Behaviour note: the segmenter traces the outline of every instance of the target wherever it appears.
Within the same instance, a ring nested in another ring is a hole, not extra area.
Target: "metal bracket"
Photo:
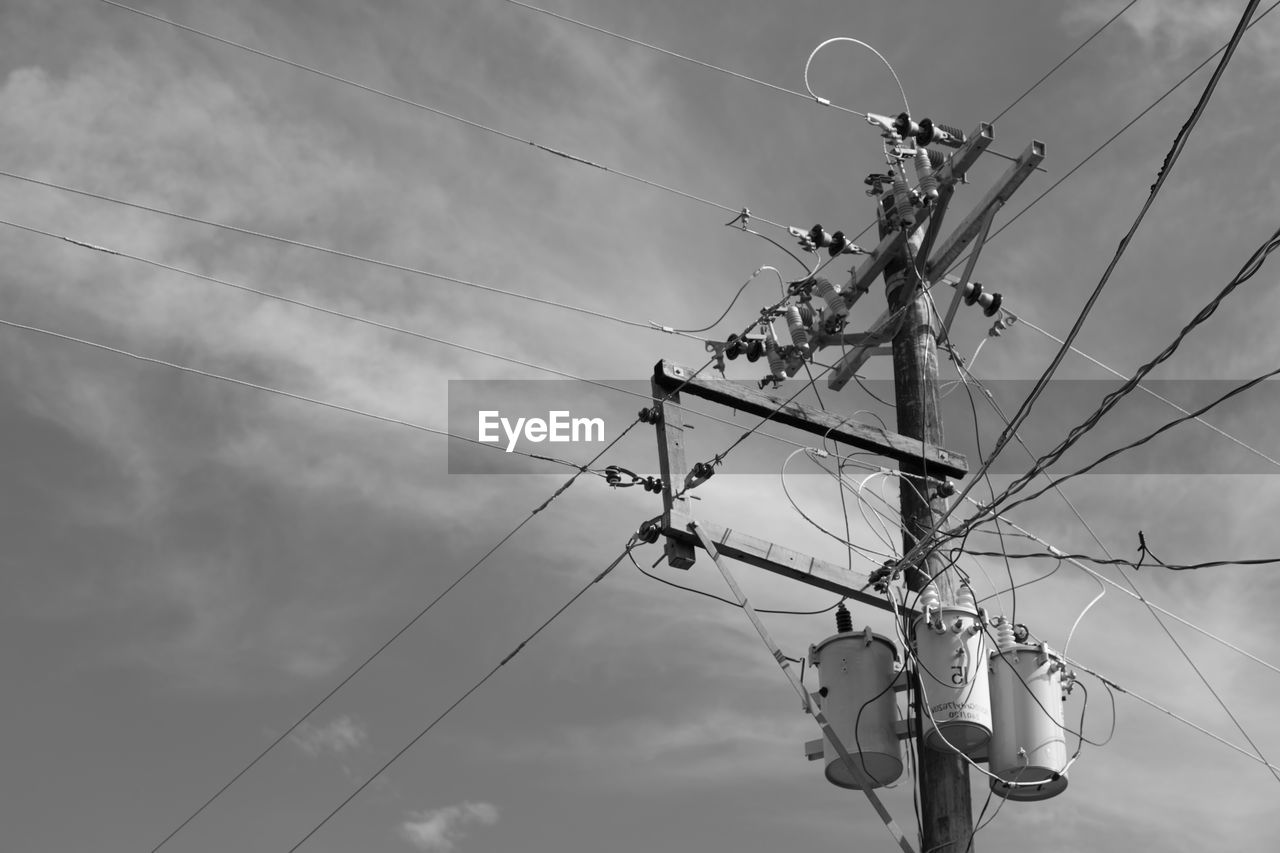
[[[662,439],[663,425],[659,424],[659,448],[669,454],[660,475],[666,484],[682,484],[685,480],[683,445],[683,424],[676,405],[662,405],[664,396],[680,392],[765,418],[782,425],[794,428],[898,461],[924,459],[930,470],[955,479],[963,478],[968,472],[967,460],[962,455],[908,438],[874,425],[858,423],[849,419],[791,402],[738,382],[697,377],[687,368],[661,360],[655,367],[653,382],[655,403],[673,415],[667,424],[668,437]],[[686,502],[673,508],[688,516],[688,507]],[[677,427],[671,421],[678,421],[679,435],[674,434]],[[678,397],[672,397],[671,404],[678,404]]]
[[[937,249],[926,267],[925,278],[932,281],[944,274],[965,248],[977,235],[989,212],[1002,206],[1032,173],[1045,156],[1045,145],[1039,141],[1032,141],[1016,161],[986,194],[983,199],[965,218],[960,225]]]
[[[862,342],[856,345],[842,356],[828,376],[828,387],[836,391],[841,390],[869,358],[875,355],[884,355],[891,354],[891,348],[880,346],[891,341],[897,331],[905,312],[899,314],[895,321],[894,312],[885,311],[862,337]]]
[[[965,287],[970,281],[976,263],[987,238],[994,216],[1003,205],[1003,202],[992,206],[983,219],[980,230],[974,242],[963,271],[958,281],[947,281],[956,289],[942,324],[942,334],[948,341],[950,330],[954,317],[963,298]]]

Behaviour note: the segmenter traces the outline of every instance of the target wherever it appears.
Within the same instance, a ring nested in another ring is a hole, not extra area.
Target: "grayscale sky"
[[[0,320],[442,431],[451,379],[548,379],[548,373],[73,244],[63,237],[582,377],[643,381],[660,358],[702,365],[703,343],[643,326],[705,327],[760,266],[800,279],[806,271],[770,243],[724,225],[740,207],[777,224],[858,231],[875,219],[862,177],[884,167],[878,133],[856,116],[629,44],[502,0],[137,1],[145,10],[512,135],[514,140],[152,21],[96,0],[0,1]],[[572,469],[482,449],[488,474],[450,474],[442,436],[11,326],[0,326],[0,659],[5,687],[0,735],[0,848],[17,853],[145,853],[564,482]],[[649,580],[624,561],[304,845],[312,853],[877,850],[892,843],[863,797],[828,785],[801,749],[817,732],[740,611]],[[620,553],[636,525],[661,510],[657,496],[585,475],[164,848],[174,852],[285,851]],[[992,118],[1125,3],[544,0],[551,10],[796,91],[810,50],[833,35],[867,40],[896,67],[915,115],[970,129]],[[1123,372],[1159,352],[1276,228],[1280,15],[1249,31],[1170,179],[1078,338],[1080,349]],[[1280,783],[1260,762],[1088,677],[1085,734],[1108,745],[1084,750],[1059,798],[1006,805],[974,845],[985,851],[1181,851],[1272,847]],[[987,246],[976,272],[1022,320],[997,338],[977,309],[962,309],[951,336],[983,379],[1034,379],[1045,368],[1065,334],[1109,261],[1210,74],[1206,68]],[[1253,451],[1193,423],[1156,442],[1140,470],[1081,477],[1064,490],[1112,554],[1136,556],[1138,531],[1167,562],[1280,555],[1277,415],[1262,391],[1208,418]],[[1245,4],[1141,0],[997,124],[995,150],[1013,156],[1042,139],[1048,158],[996,221],[1006,221],[1228,39]],[[1140,601],[1111,586],[1075,629],[1071,656],[1250,753],[1239,730]],[[1125,573],[1150,600],[1266,662],[1280,661],[1275,566]],[[796,444],[756,434],[699,491],[694,513],[843,564],[847,550],[801,518],[781,490],[779,473]],[[1173,380],[1246,380],[1277,364],[1275,261],[1232,295],[1155,376]],[[1166,617],[1170,629],[1264,755],[1280,765],[1280,673]],[[891,76],[869,51],[838,43],[812,63],[817,93],[851,109],[896,114],[903,106]],[[1016,617],[1058,648],[1101,584],[1067,563],[1049,579],[1018,590]],[[818,526],[845,536],[839,488],[800,455],[786,469],[791,496]],[[1053,493],[1013,511],[1014,520],[1065,551],[1103,552]],[[886,550],[874,507],[897,503],[895,482],[875,476],[847,500],[849,535],[861,547]],[[741,566],[739,577],[758,606],[818,610],[835,597]],[[1049,572],[1048,561],[962,560],[980,596]],[[1110,387],[1103,383],[1028,425],[1032,449],[1047,451]],[[796,657],[835,629],[830,615],[765,617],[784,649]],[[22,181],[43,181],[347,253],[345,258]],[[778,296],[776,276],[758,275],[714,334],[738,331]],[[599,462],[657,474],[652,429],[639,427]],[[1115,447],[1176,411],[1117,409],[1093,449]],[[1009,165],[988,154],[955,195],[953,226]],[[710,459],[738,430],[695,417],[690,456]],[[820,382],[821,403],[841,414],[883,410],[853,384],[837,395]],[[642,402],[602,391],[597,404],[613,439]],[[722,595],[725,587],[705,556],[686,574],[658,566],[661,576]],[[413,269],[591,310],[636,326],[424,276]],[[905,776],[885,803],[914,837],[911,785]],[[524,414],[556,408],[557,394],[532,385],[511,400]],[[973,420],[963,402],[945,425],[959,445],[973,446]],[[1058,375],[1103,381],[1109,374],[1072,354]],[[593,448],[543,444],[526,448],[583,464]],[[851,317],[865,328],[884,307],[877,284]],[[854,623],[893,633],[887,614],[858,605]],[[761,366],[736,361],[729,378],[758,380]],[[1015,445],[996,489],[1027,461]],[[975,532],[967,547],[995,552],[997,537]],[[997,423],[984,411],[979,436],[989,449]],[[791,246],[786,233],[754,219],[762,234]],[[986,603],[1013,616],[1009,594]]]

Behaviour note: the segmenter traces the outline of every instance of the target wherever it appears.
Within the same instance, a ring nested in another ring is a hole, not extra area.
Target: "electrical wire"
[[[1271,764],[1264,759],[1163,706],[1117,683],[1075,660],[1063,658],[1067,663],[1092,675],[1110,688],[1134,699],[1182,723],[1254,761],[1262,764],[1273,772],[1280,772],[1280,767]]]
[[[0,318],[0,325],[30,332],[126,357],[142,362],[164,367],[295,400],[431,434],[458,440],[507,453],[506,448],[414,422],[388,416],[231,377],[132,352],[85,339],[26,324]],[[511,453],[541,461],[546,461],[576,469],[581,473],[591,473],[603,477],[605,473],[595,471],[573,462],[549,456],[513,449]]]
[[[99,0],[105,4],[242,51],[364,91],[437,116],[455,121],[465,125],[539,150],[565,160],[590,167],[708,206],[730,213],[737,213],[742,207],[731,207],[655,181],[595,162],[587,158],[527,139],[414,100],[371,86],[265,51],[178,22],[113,0]],[[785,226],[757,216],[758,220],[784,230]]]
[[[805,64],[803,75],[806,89],[813,100],[824,105],[831,105],[830,101],[817,95],[814,91],[809,81],[809,74],[812,61],[821,50],[831,44],[841,42],[853,43],[865,48],[875,54],[888,69],[899,89],[903,102],[905,111],[910,115],[910,110],[905,91],[897,74],[890,63],[876,48],[865,42],[855,38],[841,36],[827,39],[814,48]],[[853,110],[848,111],[865,118],[867,114]]]
[[[1065,656],[1068,652],[1070,644],[1080,623],[1092,607],[1106,595],[1106,587],[1098,580],[1099,592],[1083,609],[1073,623],[1067,635],[1062,654]]]
[[[1195,673],[1199,679],[1250,746],[1270,771],[1272,776],[1280,783],[1280,772],[1272,768],[1266,757],[1235,714],[1209,680],[1202,670],[1195,662],[1185,648],[1177,639],[1155,610],[1148,606],[1147,610]],[[1145,606],[1146,602],[1133,579],[1128,574],[1121,572],[1122,576]]]
[[[891,553],[879,552],[854,544],[848,536],[842,537],[824,527],[804,512],[788,489],[785,477],[788,464],[799,452],[809,452],[811,460],[813,448],[800,448],[790,453],[784,461],[780,473],[780,481],[784,495],[795,511],[809,524],[822,533],[843,545],[849,552],[852,559],[852,552],[856,550],[866,559],[878,568],[880,559],[893,557]],[[832,473],[823,467],[825,473]],[[825,449],[822,453],[828,453]]]
[[[1198,416],[1193,419],[1215,433],[1274,466],[1280,467],[1280,461]],[[1095,357],[1073,345],[1071,351],[1116,377],[1126,381],[1131,377],[1104,363]],[[1184,415],[1190,415],[1190,411],[1142,383],[1137,383],[1136,388]],[[1061,339],[1031,321],[1024,314],[1018,313],[1018,323],[1025,326],[1059,344],[1064,343]]]
[[[763,271],[768,270],[773,271],[777,276],[785,292],[785,284],[779,271],[771,266],[762,266],[754,271],[751,275],[737,290],[726,308],[713,322],[703,327],[695,329],[673,329],[672,331],[682,334],[695,334],[708,331],[716,326],[726,318],[745,290]],[[665,331],[670,327],[660,327]],[[515,0],[508,0],[509,3]]]
[[[741,609],[741,605],[731,600],[706,591],[682,585],[666,579],[647,570],[636,561],[634,555],[629,553],[628,556],[635,567],[640,573],[653,580],[682,591],[699,595],[736,608]],[[846,599],[842,596],[836,603],[819,610],[807,611],[755,608],[758,613],[762,613],[778,615],[811,616],[824,614],[833,611]]]
[[[634,397],[649,402],[652,396],[581,376],[552,367],[485,350],[418,331],[253,287],[169,264],[122,250],[98,245],[46,230],[0,219],[0,225],[59,240],[78,247],[122,258],[204,281],[317,312],[482,356]],[[686,413],[736,428],[738,424],[734,421],[682,405],[667,402]],[[760,431],[762,436],[799,448],[807,445],[771,433]]]
[[[1141,224],[1160,193],[1185,147],[1187,139],[1198,123],[1226,68],[1230,62],[1260,0],[1250,0],[1218,65],[1187,120],[1177,133],[1145,201],[1122,239],[1099,281],[1090,294],[1061,346],[1026,398],[1011,417],[1011,424],[1001,432],[992,451],[991,460],[998,456],[1011,439],[1011,433],[1025,421],[1075,340]],[[984,463],[984,468],[989,467],[990,461]]]
[[[454,710],[495,675],[503,667],[590,589],[606,577],[627,555],[636,544],[633,538],[619,555],[606,568],[580,589],[566,602],[471,687],[427,725],[404,746],[366,779],[289,849],[288,853],[294,853],[393,764],[429,733]]]
[[[1186,139],[1197,123],[1225,68],[1248,27],[1259,0],[1250,0],[1249,5],[1223,51],[1223,57],[1187,121],[1176,136],[1146,200],[1099,282],[1095,287],[1061,347],[1050,364],[1000,435],[990,457],[984,461],[978,475],[972,478],[960,494],[965,497],[1007,444],[1019,425],[1029,416],[1031,409],[1067,352],[1138,228],[1159,193],[1184,147]],[[951,508],[942,513],[933,526],[904,557],[902,562],[909,567],[922,561],[930,550],[938,547],[934,540],[942,526],[960,503],[958,499]],[[961,529],[971,528],[978,515],[961,525]],[[1279,0],[1266,11],[1280,4]]]
[[[587,464],[581,465],[521,451],[513,451],[536,459],[558,462],[577,469],[574,475],[556,490],[481,558],[459,577],[310,709],[254,758],[163,839],[150,853],[155,853],[206,809],[318,709],[438,603],[447,594],[473,572],[532,519],[572,486],[583,473],[604,474],[590,468],[632,430],[641,421],[637,418]],[[11,321],[0,319],[0,325],[34,332],[166,367],[297,400],[410,427],[435,434],[441,434],[489,447],[495,446],[444,431],[383,416],[261,385],[137,354],[94,342]],[[678,392],[678,388],[668,393],[668,397]]]
[[[1218,307],[1234,290],[1254,276],[1262,267],[1269,255],[1280,246],[1280,227],[1262,244],[1241,269],[1187,324],[1159,354],[1145,363],[1117,389],[1105,396],[1094,412],[1073,428],[1057,447],[1037,459],[1032,468],[1008,486],[997,501],[1001,503],[1018,492],[1049,466],[1060,459],[1070,447],[1091,430],[1126,396],[1134,390],[1139,382],[1155,368],[1174,355],[1182,342],[1199,326],[1208,320],[1216,311]],[[1214,407],[1277,374],[1280,370],[1269,372],[1234,388],[1209,404],[1172,421],[1137,441],[1108,453],[1083,468],[1055,480],[1056,484],[1086,472],[1119,454],[1146,443],[1174,426],[1202,415]],[[1008,509],[1030,500],[1042,491],[1005,506]]]
[[[1002,514],[1000,519],[1020,533],[1048,548],[1054,557],[1059,557],[1098,580],[1137,600],[1145,600],[1147,605],[1202,635],[1231,650],[1280,675],[1280,667],[1265,660],[1222,637],[1139,595],[1092,569],[1079,560],[1057,548],[1047,541]]]
[[[1207,412],[1229,399],[1251,389],[1257,385],[1280,374],[1280,368],[1265,373],[1233,388],[1228,392],[1195,412],[1166,423],[1157,429],[1121,447],[1113,449],[1087,465],[1079,469],[1052,480],[1050,485],[1041,490],[1007,505],[1006,510],[1035,499],[1049,488],[1055,487],[1068,480],[1086,473],[1115,457],[1135,448],[1143,445],[1176,426]]]
[[[1126,566],[1134,569],[1157,568],[1175,571],[1197,570],[1207,568],[1234,566],[1274,565],[1280,563],[1280,557],[1237,559],[1224,559],[1188,564],[1169,564],[1156,558],[1156,562],[1147,562],[1143,559],[1131,560],[1120,558],[1104,558],[1083,554],[1061,554],[1050,552],[1032,552],[1030,553],[1009,553],[1010,559],[1028,559],[1051,558],[1061,560],[1069,558],[1104,565]],[[998,556],[1000,552],[980,552],[966,549],[966,553],[977,556]]]
[[[1044,82],[1096,38],[1120,17],[1139,1],[1131,0],[1118,11],[1065,57],[1055,65],[992,119],[988,122],[993,125],[1039,87]]]
[[[1207,65],[1231,45],[1233,41],[1228,41],[1181,78],[1154,101],[1137,114],[1072,168],[988,236],[986,242],[990,242],[1106,148]],[[1280,5],[1280,0],[1276,1],[1257,16],[1244,29],[1251,29]],[[967,255],[960,258],[949,268],[948,273],[967,260]]]
[[[1113,134],[1046,189],[993,232],[985,239],[988,243],[1016,221],[1109,146],[1152,110],[1166,99],[1226,49],[1228,42],[1207,57],[1175,83],[1154,101],[1134,116]],[[1280,0],[1276,0],[1272,5],[1256,16],[1246,29],[1253,27],[1280,5]],[[877,224],[873,220],[851,239],[855,241]],[[957,259],[947,272],[951,271],[967,260],[966,255]],[[1002,116],[1012,108],[1012,104],[997,116]]]
[[[535,303],[641,329],[655,330],[652,324],[631,320],[594,310],[467,280],[424,269],[412,267],[392,262],[211,220],[204,219],[186,214],[11,172],[0,170],[0,176],[64,192],[179,220],[279,243],[417,276]],[[123,254],[109,249],[72,240],[67,240],[83,247],[114,254]],[[49,232],[47,235],[67,239]]]
[[[650,43],[599,27],[568,16],[516,0],[504,0],[509,3],[540,14],[641,47],[657,52],[670,57],[756,84],[780,93],[801,97],[844,112],[863,117],[865,114],[840,105],[780,86],[660,47]]]

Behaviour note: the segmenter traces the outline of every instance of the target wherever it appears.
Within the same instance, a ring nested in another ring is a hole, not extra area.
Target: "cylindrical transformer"
[[[869,630],[835,634],[810,648],[810,662],[818,671],[822,709],[837,736],[875,788],[890,784],[899,778],[903,771],[900,742],[895,731],[897,706],[893,683],[898,674],[895,665],[899,653],[892,641]],[[823,742],[825,775],[830,782],[844,788],[863,789],[861,782],[845,765],[839,753],[825,736]]]
[[[958,751],[971,756],[982,753],[991,737],[991,710],[989,686],[988,651],[982,626],[975,610],[956,606],[943,606],[939,610],[916,619],[913,628],[920,691],[921,719],[926,744],[931,748],[942,751]]]
[[[1068,759],[1065,731],[1063,726],[1062,663],[1047,647],[1016,643],[1003,646],[990,654],[989,666],[993,727],[989,756],[990,772],[998,778],[991,781],[992,792],[1006,799],[1027,801],[1047,799],[1060,793],[1069,785],[1065,770]]]

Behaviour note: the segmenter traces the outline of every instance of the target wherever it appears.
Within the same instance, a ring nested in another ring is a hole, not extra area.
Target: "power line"
[[[1105,676],[1073,659],[1065,659],[1071,666],[1076,667],[1094,676],[1111,688],[1136,700],[1196,730],[1201,733],[1247,757],[1254,761],[1261,763],[1274,773],[1280,772],[1280,767],[1271,764],[1259,756],[1235,744],[1161,705],[1138,694],[1129,688],[1123,687]]]
[[[986,242],[990,242],[1106,148],[1207,65],[1230,45],[1232,41],[1228,41],[1181,78],[1155,100],[1136,115],[1067,172],[989,235]],[[1257,24],[1280,5],[1278,0],[1255,17],[1245,28],[1246,31]],[[966,260],[967,255],[958,259],[948,271],[953,270]]]
[[[549,366],[482,349],[414,330],[242,284],[131,253],[124,250],[98,245],[51,231],[0,219],[0,225],[61,241],[77,247],[118,257],[240,291],[380,329],[501,361],[651,402],[652,396],[581,376]],[[735,428],[740,425],[735,421],[680,404],[668,403],[689,414]],[[760,430],[759,435],[798,448],[807,446],[788,438]]]
[[[634,537],[619,555],[601,572],[577,592],[503,659],[433,720],[362,783],[289,849],[288,853],[295,853],[298,849],[394,763],[414,746],[453,711],[482,686],[594,585],[602,580],[629,554],[635,543]]]
[[[419,431],[462,441],[506,453],[506,448],[407,420],[392,417],[232,377],[203,370],[154,357],[139,354],[86,339],[0,318],[0,325],[36,333],[46,336],[127,357],[142,362],[164,367],[295,400]],[[510,452],[536,460],[549,462],[602,476],[602,472],[593,471],[576,463],[544,455],[530,453],[512,448]]]
[[[1061,484],[1066,480],[1092,469],[1106,460],[1147,442],[1173,426],[1204,413],[1225,400],[1254,386],[1273,375],[1280,374],[1280,370],[1275,370],[1240,386],[1195,413],[1190,413],[1163,426],[1147,436],[1106,454],[1098,460],[1077,472],[1058,478],[1052,478],[1041,464],[1041,459],[1034,460],[1033,468],[1050,480],[1049,485],[1034,494],[1005,507],[1006,512],[1021,504],[1030,501],[1052,489],[1065,501],[1110,559],[1109,551],[1062,491]],[[1122,577],[1211,694],[1264,764],[1270,769],[1271,765],[1254,740],[1184,647],[1169,629],[1156,610],[1140,592],[1134,579],[1122,572]],[[1100,599],[1105,591],[1104,587],[1098,597],[1092,600],[1076,620],[1076,626],[1089,608]],[[1030,454],[1030,450],[1015,431],[1014,435],[1023,448]],[[1003,420],[1004,415],[992,398],[991,403]],[[1280,782],[1280,774],[1271,768],[1272,775]],[[1067,646],[1075,629],[1074,624],[1068,637]],[[1007,565],[1009,557],[1008,553],[1002,553]],[[1062,556],[1050,554],[1058,559],[1061,565]],[[1109,559],[1113,564],[1126,562]],[[998,501],[993,494],[992,505]],[[996,522],[998,531],[999,520],[997,516]]]
[[[1075,340],[1149,210],[1158,196],[1185,147],[1186,141],[1198,123],[1241,39],[1260,0],[1250,0],[1225,51],[1221,60],[1186,123],[1179,129],[1145,201],[1118,246],[1111,260],[1100,279],[1086,300],[1064,342],[1027,397],[1012,416],[1010,426],[1001,432],[992,451],[991,460],[998,456],[1010,439],[1010,432],[1026,420],[1035,404]]]
[[[1251,0],[1226,48],[1224,55],[1187,121],[1178,131],[1147,198],[1127,233],[1122,239],[1110,263],[1079,314],[1063,345],[1000,435],[990,456],[984,461],[978,473],[961,492],[961,498],[968,494],[1007,444],[1019,425],[1028,417],[1032,408],[1066,354],[1128,246],[1134,234],[1159,193],[1185,145],[1185,140],[1198,122],[1225,68],[1248,27],[1259,0]],[[933,526],[902,559],[903,565],[910,566],[923,559],[926,552],[939,546],[933,540],[942,526],[960,504],[959,500],[942,513]],[[979,515],[961,525],[961,530],[970,528]],[[1270,8],[1280,4],[1279,0]]]
[[[743,208],[725,205],[661,183],[602,164],[581,156],[549,146],[383,90],[271,53],[120,3],[115,0],[99,0],[106,4],[175,28],[255,55],[300,70],[448,119],[511,141],[520,143],[566,160],[593,168],[730,213],[737,213]],[[752,218],[784,230],[787,226],[753,215]]]
[[[1121,454],[1145,444],[1172,428],[1209,411],[1230,399],[1280,374],[1280,368],[1267,372],[1234,387],[1224,394],[1194,412],[1172,420],[1136,440],[1107,452],[1092,462],[1077,470],[1051,480],[1050,486],[1007,505],[1005,509],[1010,510],[1042,495],[1049,487],[1056,487],[1068,480],[1087,473],[1100,465]],[[1043,460],[1037,460],[1035,467],[1037,473],[1044,473]]]
[[[865,118],[865,113],[795,90],[790,89],[675,52],[647,42],[593,25],[580,20],[517,0],[504,0],[511,4],[592,31],[710,70],[725,74],[772,90],[780,93],[799,97],[846,113]]]
[[[1154,369],[1174,355],[1182,342],[1197,328],[1209,319],[1225,299],[1260,270],[1271,253],[1280,247],[1280,229],[1277,229],[1250,257],[1235,276],[1199,311],[1161,352],[1143,365],[1117,389],[1106,395],[1095,411],[1073,428],[1057,447],[1037,459],[1030,470],[1011,483],[993,504],[1004,501],[1021,491],[1041,472],[1058,460],[1081,438],[1089,432]],[[1146,443],[1176,425],[1207,412],[1222,402],[1256,385],[1273,375],[1273,371],[1234,388],[1225,395],[1194,412],[1169,422],[1154,432],[1126,446],[1110,452],[1084,468],[1058,479],[1059,483],[1067,479],[1085,473],[1113,456]],[[1009,508],[1025,502],[1044,492],[1042,491],[1007,506]],[[1060,355],[1068,351],[1065,345],[1058,350]]]
[[[1000,519],[1006,524],[1024,536],[1045,546],[1054,557],[1059,557],[1087,574],[1136,600],[1145,600],[1147,605],[1211,640],[1227,648],[1280,675],[1280,667],[1265,660],[1201,626],[1159,605],[1144,599],[1139,595],[1089,567],[1073,556],[1068,554],[1026,528],[1011,520],[1007,515],[1001,514]],[[967,499],[976,506],[982,506],[976,501]]]
[[[1047,188],[991,233],[986,239],[986,243],[990,242],[1093,159],[1207,65],[1227,47],[1228,42],[1207,57],[1187,73],[1156,99],[1128,121],[1118,130]],[[1252,20],[1246,29],[1251,29],[1280,5],[1280,0],[1276,1]],[[872,221],[851,239],[855,241],[873,227],[876,223]],[[966,261],[968,256],[964,255],[957,259],[948,271],[948,273]],[[999,114],[1002,115],[1010,110],[1011,106]]]
[[[575,473],[571,478],[490,548],[484,554],[367,657],[243,767],[161,840],[149,853],[156,853],[225,793],[233,785],[251,770],[264,758],[397,640],[431,611],[435,605],[490,558],[497,551],[574,483],[581,473]]]
[[[1280,461],[1199,416],[1194,416],[1193,419],[1205,427],[1271,464],[1280,468]],[[1070,350],[1116,377],[1127,381],[1131,377],[1117,370],[1077,347],[1072,345]],[[1182,414],[1191,415],[1190,411],[1173,401],[1163,396],[1142,383],[1138,383],[1135,387]],[[1061,339],[1032,322],[1024,314],[1018,313],[1018,322],[1059,344],[1064,343]]]
[[[627,319],[606,313],[527,294],[516,292],[431,271],[276,235],[202,218],[11,172],[0,170],[0,176],[72,194],[180,220],[322,253],[383,268],[514,298],[650,331],[666,331],[651,324]],[[115,254],[120,253],[92,245],[69,240],[83,246]],[[700,337],[673,331],[667,333],[702,341]]]
[[[150,853],[155,853],[207,808],[319,708],[364,669],[389,646],[422,618],[446,595],[472,573],[531,520],[574,484],[582,473],[590,472],[590,467],[621,440],[640,420],[636,419],[587,464],[581,466],[567,462],[561,463],[579,470],[461,575],[360,664],[311,708],[246,765],[164,838]],[[182,371],[335,409],[412,427],[427,432],[463,439],[478,444],[482,443],[444,431],[370,413],[261,385],[137,354],[94,342],[11,321],[0,319],[0,325],[26,330]],[[521,451],[514,451],[532,458],[560,461]]]
[[[539,506],[532,510],[526,518],[496,544],[478,561],[452,583],[406,624],[359,665],[309,710],[254,758],[163,839],[151,852],[155,853],[200,814],[204,811],[240,778],[248,772],[267,754],[348,682],[367,666],[399,637],[417,622],[445,596],[483,563],[507,541],[511,538],[536,515],[544,510],[548,505],[572,486],[583,472],[599,473],[591,471],[590,467],[629,433],[641,421],[638,417],[586,465],[580,465],[520,451],[515,451],[532,458],[558,462],[577,469],[576,473]],[[448,432],[370,413],[336,404],[225,376],[150,357],[144,356],[91,341],[16,322],[0,319],[0,325],[8,326],[38,333],[136,359],[145,362],[159,365],[209,378],[218,379],[234,384],[348,412],[368,416],[378,420],[401,424],[428,432],[450,436]],[[710,364],[710,360],[666,396],[670,397],[691,380],[693,376]],[[361,786],[356,792],[322,821],[321,826],[365,787]],[[766,417],[739,440],[756,431],[770,417]],[[483,443],[460,436],[451,436],[479,444]],[[776,408],[775,413],[785,406],[785,401]],[[390,760],[395,761],[408,747]],[[307,837],[319,829],[318,825]],[[462,701],[461,698],[450,710]],[[806,389],[802,388],[797,395]]]
[[[994,125],[997,121],[1033,92],[1051,76],[1096,38],[1120,17],[1139,1],[1131,0],[1125,6],[1118,11],[1072,51],[1055,65],[992,119],[989,122]]]

